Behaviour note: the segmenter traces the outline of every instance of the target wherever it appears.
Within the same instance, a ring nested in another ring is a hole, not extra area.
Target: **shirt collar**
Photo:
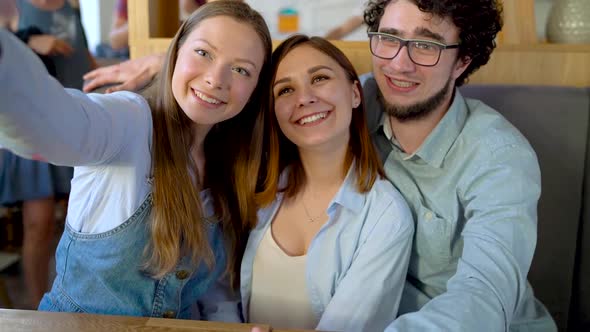
[[[455,89],[453,101],[449,109],[433,130],[427,137],[420,147],[411,155],[408,155],[405,160],[418,156],[433,167],[440,168],[451,147],[459,135],[465,123],[467,116],[467,107],[464,99],[458,89]],[[380,113],[379,126],[370,129],[373,133],[381,128],[386,136],[395,146],[401,150],[400,146],[395,139],[382,107],[378,108]]]
[[[358,191],[356,181],[357,180],[355,162],[353,162],[350,167],[344,181],[339,190],[330,204],[327,212],[330,213],[334,205],[338,204],[350,210],[355,214],[360,213],[365,203],[365,196]]]
[[[365,196],[357,191],[356,180],[355,162],[353,162],[350,167],[346,176],[338,191],[328,206],[327,211],[329,215],[335,208],[336,204],[337,204],[352,211],[356,214],[360,213],[365,203]],[[280,175],[279,188],[284,188],[287,183],[289,168],[288,168]],[[280,203],[283,198],[283,194],[280,192],[276,203]]]
[[[452,103],[449,109],[431,133],[427,137],[416,153],[419,156],[433,167],[440,168],[446,156],[462,130],[467,117],[467,107],[464,99],[458,90],[459,89],[455,89],[454,98]]]

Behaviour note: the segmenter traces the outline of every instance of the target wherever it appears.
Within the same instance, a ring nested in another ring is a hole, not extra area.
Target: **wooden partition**
[[[534,0],[504,0],[504,29],[498,37],[499,45],[492,55],[490,62],[471,77],[470,82],[486,84],[520,84],[574,86],[590,86],[590,44],[577,45],[569,44],[548,44],[537,41],[535,29]],[[132,59],[149,54],[165,52],[173,35],[179,26],[178,7],[166,0],[128,0],[128,7],[130,30],[130,50]],[[350,42],[338,41],[334,43],[349,56],[359,73],[371,71],[371,56],[367,42]]]
[[[250,332],[253,326],[257,326],[264,332],[315,332],[310,330],[296,329],[274,329],[267,325],[253,324],[244,324],[200,321],[143,317],[139,317],[104,315],[81,313],[49,312],[26,310],[12,310],[0,308],[0,331],[21,332],[41,331],[46,332],[88,332],[103,331],[116,332],[139,331],[164,332]]]

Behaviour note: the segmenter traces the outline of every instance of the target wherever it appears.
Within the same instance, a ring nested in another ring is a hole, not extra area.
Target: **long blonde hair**
[[[239,284],[239,267],[248,232],[256,224],[256,208],[254,196],[262,152],[264,119],[263,102],[268,99],[267,91],[272,43],[268,28],[263,18],[247,4],[235,1],[218,1],[202,6],[183,23],[170,45],[162,71],[152,86],[146,92],[152,111],[154,132],[152,149],[153,185],[153,208],[150,228],[151,238],[146,249],[147,256],[146,267],[153,276],[160,277],[172,270],[182,256],[189,254],[195,264],[205,261],[211,269],[215,262],[214,255],[208,240],[199,192],[194,186],[191,174],[198,174],[197,168],[189,155],[194,134],[191,120],[184,113],[173,96],[171,82],[179,49],[193,29],[206,19],[218,16],[227,16],[252,27],[260,38],[265,51],[265,57],[257,85],[244,109],[235,117],[217,124],[211,130],[204,141],[205,159],[205,174],[203,186],[210,189],[214,202],[216,218],[220,224],[225,240],[227,256],[226,270],[234,287]]]

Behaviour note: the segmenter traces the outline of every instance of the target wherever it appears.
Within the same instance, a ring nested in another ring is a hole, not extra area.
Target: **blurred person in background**
[[[25,284],[28,294],[27,306],[35,309],[49,285],[49,263],[55,231],[56,199],[69,194],[73,168],[50,165],[34,155],[32,160],[22,158],[0,147],[0,204],[7,206],[22,205],[23,239],[23,268]],[[87,49],[85,36],[81,24],[78,1],[52,0],[48,1],[2,0],[2,6],[11,8],[0,19],[1,25],[12,31],[40,57],[51,75],[55,77],[65,86],[81,89],[82,85],[82,74],[95,67],[93,59]]]

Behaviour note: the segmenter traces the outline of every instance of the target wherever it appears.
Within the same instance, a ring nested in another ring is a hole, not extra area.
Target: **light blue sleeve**
[[[17,154],[26,158],[36,154],[53,164],[72,166],[86,166],[106,163],[117,155],[128,141],[136,141],[141,134],[143,140],[147,132],[151,133],[151,115],[147,103],[143,97],[129,92],[109,95],[90,94],[86,95],[77,90],[63,88],[58,81],[49,75],[41,62],[35,54],[5,29],[0,29],[0,44],[2,52],[0,60],[0,98],[2,102],[0,110],[0,144]]]
[[[316,329],[334,331],[382,331],[396,317],[407,272],[411,250],[414,226],[410,211],[403,199],[399,196],[400,201],[393,201],[383,212],[379,220],[364,243],[359,248],[353,262],[346,274],[338,285],[334,294],[323,314]]]
[[[536,243],[537,227],[537,204],[540,194],[540,171],[536,157],[531,148],[515,144],[505,146],[491,152],[490,158],[463,184],[459,184],[466,223],[461,233],[464,240],[462,255],[458,263],[456,273],[447,283],[447,291],[431,300],[417,312],[402,315],[387,328],[386,332],[401,331],[478,331],[508,331],[514,314],[527,289],[527,276],[531,263]]]
[[[201,320],[228,322],[242,323],[238,305],[240,300],[240,295],[238,291],[232,292],[227,278],[224,278],[217,281],[210,288],[206,294],[204,294],[198,302]]]

